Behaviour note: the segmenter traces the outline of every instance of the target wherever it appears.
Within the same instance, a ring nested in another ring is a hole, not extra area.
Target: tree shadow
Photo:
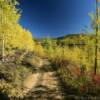
[[[26,95],[27,96],[22,99],[24,100],[62,100],[62,99],[59,95],[59,92],[62,92],[56,89],[51,89],[48,87],[43,85],[39,85],[34,88],[36,89],[32,89],[34,90],[30,92]],[[63,94],[62,95],[63,97]],[[64,100],[65,99],[63,99],[63,100]]]
[[[38,73],[42,73],[53,72],[55,70],[53,69],[52,69],[50,65],[42,65],[41,67],[33,66],[32,65],[31,70],[33,74]]]
[[[0,92],[0,100],[10,100],[10,98],[4,93]]]

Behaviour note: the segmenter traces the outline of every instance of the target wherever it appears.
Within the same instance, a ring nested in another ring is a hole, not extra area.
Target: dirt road
[[[60,82],[59,77],[57,75],[56,71],[54,70],[53,69],[49,63],[44,61],[44,63],[43,61],[40,67],[38,67],[38,68],[36,72],[35,72],[37,76],[37,80],[35,76],[35,79],[32,79],[32,76],[31,78],[32,80],[31,81],[35,80],[33,81],[36,81],[32,83],[34,83],[33,86],[30,82],[31,85],[29,85],[30,87],[26,95],[23,99],[24,100],[65,100],[65,95],[63,91],[63,87],[61,83]]]

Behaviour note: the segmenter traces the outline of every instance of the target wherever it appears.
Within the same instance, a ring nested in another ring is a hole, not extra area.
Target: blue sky
[[[19,8],[21,9],[22,13],[21,19],[20,20],[20,24],[25,28],[32,32],[33,37],[48,37],[46,36],[55,37],[62,36],[68,34],[74,33],[78,33],[86,26],[88,26],[91,31],[90,24],[90,19],[88,15],[89,12],[95,11],[95,0],[20,0],[20,3]]]

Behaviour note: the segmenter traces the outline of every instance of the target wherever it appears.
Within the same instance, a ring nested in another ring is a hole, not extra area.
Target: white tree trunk
[[[4,60],[5,56],[5,44],[4,35],[3,33],[2,44],[2,62],[5,62],[5,58]]]

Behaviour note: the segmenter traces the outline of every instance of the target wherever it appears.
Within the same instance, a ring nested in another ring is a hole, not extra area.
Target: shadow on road
[[[65,100],[64,97],[65,97],[65,93],[63,91],[62,86],[59,79],[58,79],[56,74],[54,70],[51,66],[52,65],[43,65],[43,66],[39,68],[34,72],[38,73],[42,74],[41,75],[38,80],[37,84],[33,89],[32,88],[28,94],[27,92],[27,95],[22,99],[25,100]],[[52,87],[53,85],[52,89],[50,85],[46,85],[51,83],[50,82],[48,81],[52,81],[50,79],[51,79],[52,79],[53,78],[54,83],[53,81],[52,83],[53,84]],[[47,74],[47,77],[51,77],[50,78],[49,80],[49,78],[46,80],[46,78],[44,78],[44,74],[46,76]],[[45,81],[46,81],[46,83],[48,84],[41,84]],[[50,72],[51,74],[52,75],[48,76],[48,75]],[[57,80],[57,84],[54,84],[55,81],[56,83]]]
[[[31,91],[31,93],[27,94],[27,96],[22,100],[62,100],[58,93],[59,91],[53,89],[53,90],[46,86],[41,85],[37,85],[39,86],[35,87],[35,90]],[[62,93],[62,95],[63,95],[63,94]]]

